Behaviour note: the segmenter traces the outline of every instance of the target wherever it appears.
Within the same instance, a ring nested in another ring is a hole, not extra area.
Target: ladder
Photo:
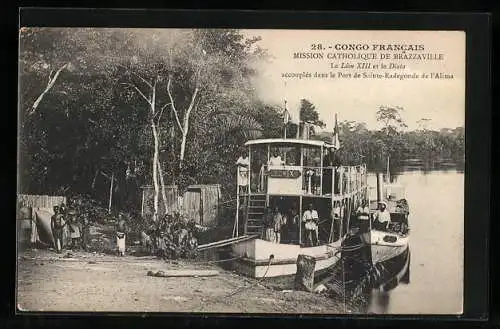
[[[262,234],[264,226],[264,216],[266,205],[266,195],[248,195],[247,200],[245,214],[245,235],[257,235],[260,237]]]

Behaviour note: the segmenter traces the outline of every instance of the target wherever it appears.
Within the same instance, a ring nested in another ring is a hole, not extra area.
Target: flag
[[[335,124],[333,132],[332,143],[335,149],[339,149],[340,148],[339,133],[339,129],[337,119],[337,114],[335,114]]]
[[[287,108],[287,103],[285,99],[285,104],[284,115],[283,113],[284,117],[284,124],[287,125],[290,121],[291,119],[290,114]]]

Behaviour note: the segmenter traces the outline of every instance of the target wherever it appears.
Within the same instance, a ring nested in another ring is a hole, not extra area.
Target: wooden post
[[[247,185],[248,192],[247,190],[248,197],[250,197],[251,191],[251,154],[251,146],[249,146],[248,149],[248,162],[249,164],[247,168],[247,174],[248,186]]]
[[[336,172],[336,167],[332,166],[331,168],[332,174],[331,188],[332,202],[332,207],[333,205],[333,197],[335,194],[335,182],[336,182],[335,178]]]
[[[328,243],[332,243],[334,238],[334,232],[335,218],[334,214],[335,206],[335,201],[334,203],[333,198],[332,196],[331,208],[331,212],[330,212],[332,219],[331,225],[330,232],[328,240]]]
[[[109,201],[108,208],[108,213],[111,213],[112,199],[113,193],[114,177],[114,172],[112,172],[111,180],[110,185]]]
[[[236,206],[235,223],[233,229],[233,237],[237,237],[239,233],[238,232],[239,228],[238,227],[239,216],[240,200],[239,192],[240,188],[237,182],[237,190],[236,197],[237,195],[236,202]],[[239,171],[239,166],[237,166],[237,179],[238,181]]]
[[[298,212],[299,218],[298,222],[299,228],[299,245],[301,245],[302,239],[301,240],[302,236],[302,195],[300,195],[299,198],[299,214]]]
[[[314,287],[314,273],[316,261],[312,256],[305,255],[299,254],[297,260],[297,271],[295,277],[294,288],[297,290],[302,290],[312,292]]]
[[[145,194],[145,190],[146,189],[142,188],[142,197],[141,212],[141,216],[144,217],[144,208]]]
[[[343,190],[343,176],[344,168],[343,166],[339,166],[339,182],[338,180],[339,188],[339,194],[342,195],[344,191]]]
[[[266,176],[265,181],[266,179],[266,204],[265,202],[266,207],[269,206],[269,202],[270,202],[268,191],[269,191],[269,176]],[[270,144],[267,144],[267,160],[265,169],[264,174],[265,176],[266,169],[268,172],[269,168],[270,152]]]
[[[320,165],[320,191],[319,195],[322,195],[323,193],[322,186],[323,188],[323,167],[324,149],[322,144],[321,148]]]
[[[382,173],[377,173],[377,202],[381,202],[383,197],[383,180]]]
[[[390,184],[390,170],[389,155],[387,158],[386,179],[387,184]]]

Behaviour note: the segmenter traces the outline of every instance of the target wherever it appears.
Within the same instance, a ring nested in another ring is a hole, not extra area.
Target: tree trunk
[[[39,104],[48,91],[52,88],[56,81],[61,71],[67,67],[69,63],[67,63],[60,67],[53,76],[49,76],[49,81],[45,89],[44,90],[35,101],[28,115],[32,115],[36,110]]]
[[[297,271],[295,277],[295,290],[304,290],[310,292],[312,292],[314,288],[314,272],[316,261],[313,257],[306,255],[299,254],[297,260]]]
[[[154,198],[154,210],[153,219],[156,221],[158,214],[158,198],[159,194],[158,173],[158,166],[159,144],[158,135],[157,133],[156,126],[153,119],[151,120],[151,124],[153,135],[154,140],[153,161],[153,176]]]
[[[113,196],[114,178],[114,172],[112,172],[110,185],[109,200],[108,209],[108,213],[111,213],[111,209]]]
[[[190,104],[187,110],[186,111],[183,122],[182,136],[180,152],[179,164],[179,168],[182,168],[183,166],[184,159],[185,155],[185,150],[187,139],[188,132],[189,128],[189,120],[191,112],[194,106],[199,89],[196,87],[193,93]]]
[[[165,214],[169,213],[168,205],[167,200],[166,194],[164,181],[163,172],[160,161],[158,160],[157,164],[158,166],[159,178],[160,176],[161,192],[164,205],[165,213]]]

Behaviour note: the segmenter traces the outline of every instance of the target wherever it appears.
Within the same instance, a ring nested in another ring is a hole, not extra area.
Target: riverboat
[[[343,241],[350,232],[350,215],[368,196],[366,165],[344,166],[336,161],[336,152],[339,146],[338,141],[333,143],[301,137],[303,138],[283,138],[250,140],[245,143],[245,156],[247,167],[243,167],[243,173],[249,176],[244,186],[238,186],[236,194],[237,209],[234,224],[233,237],[244,236],[253,237],[232,245],[233,269],[237,272],[254,278],[291,276],[296,274],[297,268],[296,262],[299,255],[306,255],[315,258],[315,276],[324,273],[338,262]],[[282,227],[280,239],[271,241],[266,235],[266,211],[278,212],[286,218]],[[311,241],[305,234],[304,212],[312,208],[318,212],[318,241]],[[238,167],[237,175],[241,175],[242,167]]]
[[[371,220],[370,234],[370,242],[372,257],[372,261],[374,265],[386,262],[409,252],[410,233],[409,220],[409,206],[405,196],[405,191],[404,186],[388,182],[389,178],[385,184],[381,173],[377,174],[377,200],[370,203],[370,208],[373,218],[380,204],[385,203],[387,211],[390,213],[390,223],[388,228],[383,227],[374,219]]]

